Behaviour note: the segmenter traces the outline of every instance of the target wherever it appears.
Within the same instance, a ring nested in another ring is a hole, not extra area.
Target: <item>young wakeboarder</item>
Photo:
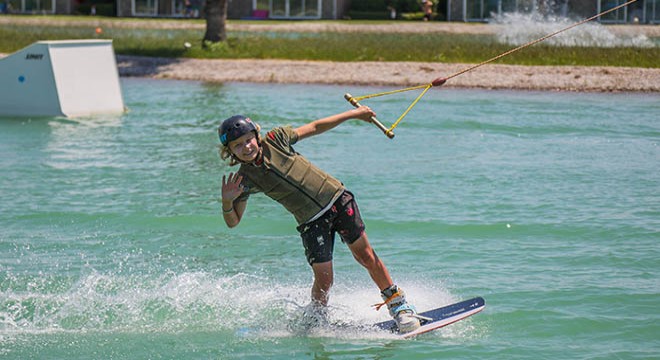
[[[302,140],[325,132],[350,119],[358,119],[368,122],[376,115],[368,106],[360,107],[311,122],[296,128],[288,127],[275,127],[262,138],[259,126],[246,116],[236,115],[224,120],[218,129],[221,145],[221,158],[229,161],[229,166],[240,165],[238,171],[222,177],[222,215],[228,227],[233,228],[239,224],[246,209],[249,196],[261,192],[283,205],[296,219],[308,262],[314,274],[314,281],[311,291],[312,305],[325,309],[329,299],[329,292],[333,282],[333,252],[335,233],[339,233],[341,240],[346,243],[355,258],[367,271],[381,292],[383,303],[378,306],[387,305],[390,314],[396,322],[400,333],[412,332],[421,326],[415,308],[407,302],[404,292],[394,284],[386,267],[369,243],[354,195],[338,180],[320,169],[294,150],[293,145]]]

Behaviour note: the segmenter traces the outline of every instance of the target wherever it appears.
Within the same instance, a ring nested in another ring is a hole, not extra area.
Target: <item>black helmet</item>
[[[256,134],[258,131],[256,126],[251,120],[251,119],[242,115],[235,115],[225,120],[224,120],[218,129],[218,133],[220,141],[225,147],[232,141],[252,131]]]

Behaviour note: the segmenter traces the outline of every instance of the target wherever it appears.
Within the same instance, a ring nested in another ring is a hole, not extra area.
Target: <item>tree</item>
[[[216,43],[226,40],[226,33],[225,26],[227,14],[227,0],[206,0],[205,8],[206,30],[203,41],[205,45],[207,42]]]

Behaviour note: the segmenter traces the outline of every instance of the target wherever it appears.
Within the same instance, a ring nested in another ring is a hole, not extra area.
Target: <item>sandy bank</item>
[[[266,60],[209,60],[153,58],[119,55],[118,62],[120,76],[127,76],[219,82],[295,83],[324,84],[411,86],[429,83],[435,78],[448,76],[466,68],[470,64],[453,64],[406,62],[349,62]],[[452,87],[502,89],[579,91],[596,91],[600,92],[621,91],[660,92],[660,69],[612,67],[560,66],[519,66],[490,64],[451,79],[445,86]]]
[[[405,87],[426,84],[439,77],[447,77],[471,66],[471,64],[451,64],[416,62],[348,62],[269,60],[227,60],[177,59],[118,55],[117,62],[120,76],[202,81],[219,83],[226,82],[285,83],[398,86]],[[508,89],[525,90],[604,92],[660,92],[660,69],[631,68],[627,67],[547,66],[522,66],[489,64],[451,79],[443,86],[461,88]],[[8,54],[0,54],[0,59]]]

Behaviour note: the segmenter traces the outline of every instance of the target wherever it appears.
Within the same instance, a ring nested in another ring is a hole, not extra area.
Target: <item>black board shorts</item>
[[[309,264],[328,262],[332,260],[335,235],[338,232],[343,242],[349,245],[353,243],[361,236],[365,229],[365,226],[360,214],[358,206],[351,192],[345,190],[342,194],[335,202],[332,207],[317,219],[311,222],[300,225],[296,228],[300,232],[307,260]]]

